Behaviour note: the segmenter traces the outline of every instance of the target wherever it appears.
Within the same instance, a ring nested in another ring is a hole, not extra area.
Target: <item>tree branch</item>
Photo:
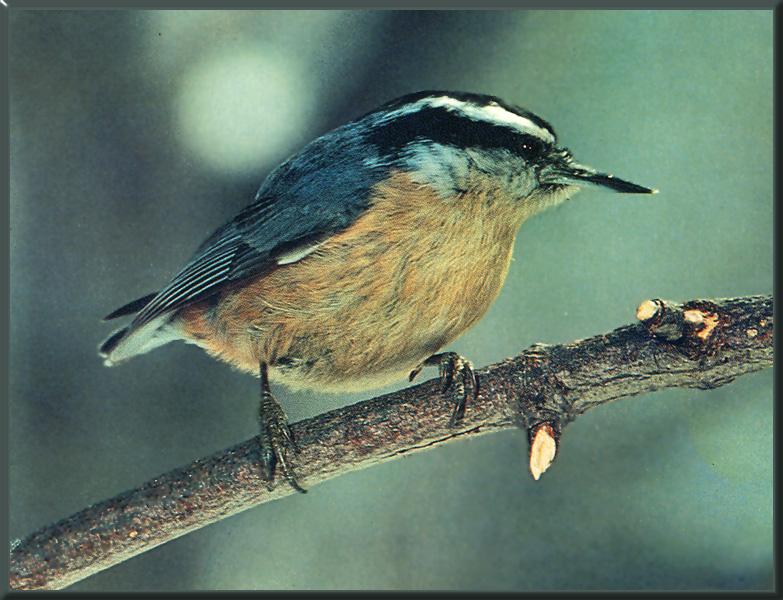
[[[709,301],[698,300],[682,305],[660,300],[645,300],[637,310],[638,324],[622,327],[606,334],[564,345],[535,345],[518,356],[479,370],[479,397],[469,401],[465,416],[456,427],[449,427],[450,407],[435,380],[339,409],[296,423],[291,428],[302,450],[295,460],[299,480],[306,488],[336,476],[469,435],[516,427],[526,429],[530,443],[530,471],[537,480],[554,459],[563,427],[575,417],[596,406],[624,397],[671,387],[715,388],[732,381],[735,377],[773,365],[773,302],[770,295]],[[10,589],[59,589],[191,531],[248,508],[294,493],[284,481],[269,489],[260,478],[256,437],[160,476],[140,486],[41,529],[12,546],[10,561]]]

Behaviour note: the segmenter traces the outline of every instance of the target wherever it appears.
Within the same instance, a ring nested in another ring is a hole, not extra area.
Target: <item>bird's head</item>
[[[430,185],[445,197],[466,193],[491,180],[511,201],[536,205],[531,213],[561,201],[584,185],[598,185],[617,192],[649,194],[657,191],[618,178],[577,163],[567,148],[559,146],[552,126],[537,115],[492,96],[460,92],[428,91],[407,95],[390,102],[354,121],[354,127],[377,152],[366,158],[367,163],[381,163],[405,170],[420,183]]]

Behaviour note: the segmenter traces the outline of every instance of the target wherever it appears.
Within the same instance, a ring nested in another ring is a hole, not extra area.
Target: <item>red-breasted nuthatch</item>
[[[365,389],[416,375],[423,366],[439,366],[443,381],[456,397],[453,421],[463,413],[469,389],[478,389],[470,363],[453,352],[438,353],[485,314],[502,287],[510,263],[517,229],[529,216],[565,200],[585,184],[596,184],[619,192],[652,193],[649,189],[575,163],[568,149],[558,147],[553,127],[536,115],[491,96],[458,92],[426,91],[401,97],[314,140],[272,172],[258,190],[254,202],[207,239],[185,266],[163,289],[116,310],[106,319],[135,314],[132,322],[101,344],[100,352],[109,366],[177,339],[197,344],[214,356],[261,378],[260,439],[264,478],[271,483],[277,466],[290,483],[299,490],[287,455],[296,449],[284,412],[270,393],[269,378],[290,387],[335,391]]]

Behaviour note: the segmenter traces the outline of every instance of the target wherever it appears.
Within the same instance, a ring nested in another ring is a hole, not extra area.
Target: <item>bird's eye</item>
[[[524,136],[524,137],[520,144],[521,153],[527,157],[534,158],[539,156],[544,153],[545,145],[542,141],[532,136]]]

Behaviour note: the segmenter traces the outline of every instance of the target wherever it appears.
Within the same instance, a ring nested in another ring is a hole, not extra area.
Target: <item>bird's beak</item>
[[[620,193],[649,194],[657,194],[658,190],[642,186],[616,177],[610,174],[599,172],[592,168],[574,162],[568,153],[563,152],[557,161],[541,172],[540,177],[540,183],[568,185],[576,185],[580,186],[586,183],[606,187]]]

